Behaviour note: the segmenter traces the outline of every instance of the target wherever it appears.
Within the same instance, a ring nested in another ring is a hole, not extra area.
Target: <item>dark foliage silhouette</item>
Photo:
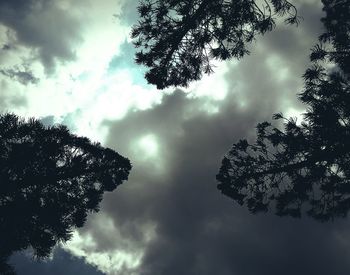
[[[130,161],[109,148],[103,148],[99,143],[92,143],[89,139],[71,134],[64,125],[45,127],[39,121],[34,119],[24,120],[13,114],[0,115],[0,263],[0,274],[14,274],[13,270],[6,262],[8,258],[13,252],[29,248],[33,248],[35,256],[40,258],[48,256],[55,245],[61,241],[67,241],[71,236],[72,230],[76,227],[82,227],[89,212],[95,212],[99,210],[99,204],[105,191],[112,191],[127,178],[131,167]]]
[[[260,1],[234,0],[227,1],[219,0],[145,0],[140,3],[138,10],[140,17],[138,24],[134,26],[131,35],[134,40],[134,45],[140,49],[136,55],[136,62],[150,68],[145,76],[148,82],[156,85],[159,90],[171,86],[187,86],[191,81],[200,79],[203,73],[209,74],[213,71],[211,61],[212,59],[225,60],[232,58],[240,58],[249,52],[246,46],[258,35],[274,29],[276,18],[283,17],[288,24],[296,24],[298,20],[297,12],[294,6],[287,0],[265,0],[262,5]]]
[[[241,205],[246,205],[251,212],[266,211],[273,207],[278,215],[287,215],[295,217],[300,217],[304,211],[309,215],[317,220],[324,221],[338,217],[345,217],[350,209],[350,62],[350,0],[323,0],[324,8],[326,15],[322,20],[326,31],[319,37],[319,43],[313,49],[310,57],[312,64],[303,76],[305,81],[304,91],[299,96],[300,100],[308,106],[304,115],[304,119],[300,125],[293,119],[284,118],[282,114],[275,114],[274,119],[282,120],[284,129],[280,130],[266,121],[257,126],[257,139],[254,144],[250,144],[244,139],[235,144],[224,158],[217,178],[219,182],[218,189]]]

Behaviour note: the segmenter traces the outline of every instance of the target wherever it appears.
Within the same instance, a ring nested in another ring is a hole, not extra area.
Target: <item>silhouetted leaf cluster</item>
[[[300,125],[293,119],[284,118],[282,114],[275,114],[274,119],[283,120],[284,129],[280,130],[267,122],[262,123],[257,126],[257,141],[253,144],[249,144],[246,140],[242,140],[235,144],[224,159],[217,178],[219,182],[218,188],[226,195],[230,197],[241,205],[246,205],[251,212],[266,211],[273,207],[278,215],[287,215],[295,217],[300,217],[304,211],[317,220],[325,221],[337,217],[345,217],[350,209],[350,61],[350,2],[339,0],[323,0],[324,8],[326,15],[322,20],[325,26],[325,33],[320,36],[319,43],[312,50],[311,56],[312,66],[304,73],[305,86],[304,90],[300,95],[300,100],[308,106],[304,119]]]
[[[287,0],[267,0],[262,2],[254,0],[250,1],[244,0],[159,0],[143,0],[138,7],[140,18],[138,24],[134,26],[131,35],[134,40],[134,45],[140,49],[136,55],[136,62],[150,68],[145,77],[150,84],[155,84],[159,90],[171,86],[187,86],[190,81],[201,79],[203,72],[208,74],[213,71],[211,61],[212,59],[225,60],[232,58],[240,58],[249,52],[246,46],[258,35],[274,29],[276,18],[284,17],[287,24],[296,24],[298,20],[297,12],[294,6]]]
[[[37,120],[33,119],[26,121],[12,114],[0,115],[0,270],[1,274],[14,274],[6,263],[7,258],[14,252],[28,248],[32,248],[37,257],[45,257],[49,255],[53,247],[60,241],[67,241],[71,236],[72,230],[77,227],[82,227],[89,212],[95,212],[99,210],[99,204],[105,191],[112,191],[127,178],[131,167],[130,161],[109,148],[103,148],[99,143],[92,143],[88,138],[80,137],[70,133],[66,127],[61,125],[57,126],[47,127]]]

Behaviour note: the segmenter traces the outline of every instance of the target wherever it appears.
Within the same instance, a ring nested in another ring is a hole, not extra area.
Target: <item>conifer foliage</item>
[[[28,248],[32,248],[37,257],[45,257],[49,255],[53,247],[60,241],[66,241],[70,238],[73,229],[84,225],[88,212],[98,212],[99,204],[105,191],[112,191],[120,184],[127,179],[131,166],[130,161],[111,149],[103,148],[99,143],[92,143],[88,138],[80,137],[70,133],[66,127],[61,125],[46,127],[39,121],[35,119],[24,120],[13,114],[0,115],[0,263],[0,274],[14,274],[12,269],[6,262],[9,256],[14,252]]]
[[[211,59],[226,60],[232,58],[240,58],[249,53],[247,46],[259,34],[263,34],[274,29],[276,19],[280,17],[284,18],[287,24],[298,24],[298,18],[296,9],[288,0],[268,0],[264,1],[248,0],[145,0],[140,2],[138,9],[140,20],[133,28],[131,35],[134,40],[134,44],[139,50],[136,54],[136,62],[149,68],[145,77],[150,84],[155,84],[159,90],[171,86],[186,86],[192,81],[201,79],[203,72],[208,74],[213,71]]]
[[[257,141],[251,145],[247,140],[241,140],[235,144],[224,158],[217,178],[219,182],[218,187],[222,193],[230,197],[240,205],[246,205],[252,213],[269,210],[273,207],[278,215],[287,215],[295,217],[300,217],[304,211],[317,220],[326,221],[335,217],[345,217],[350,209],[350,64],[350,0],[323,0],[325,16],[322,20],[326,31],[319,37],[319,43],[313,48],[310,57],[312,63],[303,76],[305,82],[304,89],[299,96],[300,100],[308,106],[301,124],[292,119],[287,119],[281,114],[275,114],[274,119],[283,120],[284,129],[275,128],[268,122],[260,123],[257,127]]]

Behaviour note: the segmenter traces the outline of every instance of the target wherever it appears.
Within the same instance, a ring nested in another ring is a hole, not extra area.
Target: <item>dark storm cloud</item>
[[[39,274],[46,275],[78,274],[91,275],[100,275],[104,274],[100,272],[95,268],[86,264],[83,260],[73,256],[61,249],[58,248],[54,250],[53,256],[53,260],[41,261],[35,261],[30,257],[26,256],[22,253],[18,253],[12,256],[10,263],[16,267],[16,271],[18,275]]]
[[[234,141],[250,134],[257,122],[270,116],[270,109],[264,105],[261,97],[252,97],[250,106],[259,106],[263,108],[241,109],[234,94],[230,94],[221,105],[220,113],[210,114],[198,110],[206,103],[204,99],[189,99],[179,91],[165,97],[162,104],[151,110],[130,113],[123,121],[105,123],[111,127],[107,144],[133,160],[133,172],[129,181],[113,193],[105,196],[102,211],[113,219],[116,227],[121,229],[123,237],[137,244],[142,236],[142,225],[147,222],[156,223],[156,236],[145,248],[145,254],[137,274],[165,274],[169,275],[188,274],[218,274],[222,275],[275,274],[331,274],[344,275],[350,273],[350,265],[346,257],[350,250],[349,244],[339,241],[336,234],[346,229],[350,225],[345,221],[329,224],[321,224],[308,219],[297,220],[277,217],[269,214],[255,216],[234,204],[216,189],[215,175],[218,170],[222,156]],[[159,142],[160,158],[144,162],[142,153],[134,150],[134,140],[148,133],[154,134]],[[99,234],[95,233],[94,238],[99,244]],[[275,94],[269,93],[265,97],[270,97]],[[91,230],[88,226],[84,230]],[[100,249],[104,250],[102,243]]]
[[[2,0],[0,3],[0,24],[2,24],[15,33],[15,41],[10,42],[13,44],[8,45],[9,49],[14,48],[19,45],[24,46],[33,51],[33,56],[30,58],[38,58],[43,65],[47,74],[51,74],[55,71],[56,61],[62,62],[74,60],[75,56],[74,45],[81,40],[79,32],[80,27],[80,23],[70,15],[69,10],[64,10],[58,7],[56,1],[50,0],[47,1],[43,0]]]

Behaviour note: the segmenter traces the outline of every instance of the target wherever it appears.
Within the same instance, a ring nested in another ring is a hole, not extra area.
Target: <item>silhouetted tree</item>
[[[203,72],[209,74],[212,70],[211,59],[225,60],[232,58],[240,58],[249,52],[246,46],[258,35],[274,29],[276,18],[284,17],[287,24],[296,24],[298,20],[296,8],[287,0],[268,0],[264,1],[250,0],[145,0],[140,3],[138,10],[140,17],[138,24],[134,26],[131,35],[137,48],[141,48],[136,55],[136,62],[150,68],[145,77],[149,83],[157,85],[158,90],[170,86],[187,86],[191,81],[200,79]]]
[[[99,204],[105,191],[112,191],[127,178],[131,167],[129,160],[121,156],[116,152],[97,143],[92,143],[88,138],[80,137],[70,133],[64,125],[46,127],[39,121],[34,119],[24,120],[13,114],[0,115],[0,260],[0,274],[14,274],[13,270],[6,262],[9,256],[14,252],[28,248],[32,248],[37,257],[45,257],[49,255],[53,247],[60,241],[67,241],[71,236],[72,230],[76,227],[82,227],[89,212],[95,212],[99,210]]]
[[[254,144],[250,144],[244,139],[235,144],[223,160],[217,179],[219,181],[218,188],[225,194],[241,205],[246,205],[251,212],[266,211],[271,208],[275,208],[276,214],[300,217],[303,211],[318,220],[324,221],[338,217],[345,217],[350,209],[350,64],[350,0],[322,0],[326,14],[322,21],[325,27],[325,33],[320,36],[318,45],[313,48],[310,58],[313,65],[304,73],[305,87],[300,96],[301,101],[306,104],[308,108],[304,115],[304,120],[299,126],[294,119],[284,118],[282,114],[275,114],[274,118],[283,120],[284,129],[280,130],[267,122],[262,123],[257,126],[257,139]]]

